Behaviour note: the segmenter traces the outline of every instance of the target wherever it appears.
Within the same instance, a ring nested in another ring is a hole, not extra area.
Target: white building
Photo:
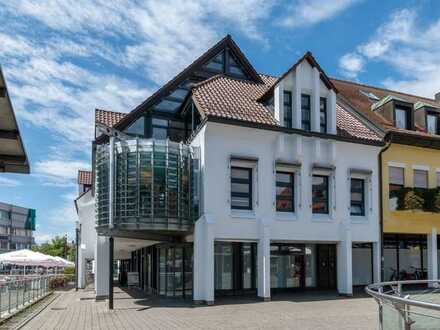
[[[121,260],[121,274],[131,271],[139,274],[139,286],[143,289],[163,296],[180,296],[211,304],[219,294],[254,294],[266,300],[278,292],[288,290],[335,289],[341,294],[352,295],[353,286],[367,284],[380,279],[378,155],[382,145],[381,137],[373,125],[338,97],[338,91],[309,52],[279,78],[258,74],[228,35],[128,115],[100,110],[96,112],[97,123],[122,131],[128,135],[109,139],[98,134],[94,147],[94,191],[83,195],[87,205],[94,200],[96,216],[77,208],[82,226],[89,226],[86,234],[81,230],[81,240],[90,240],[90,245],[95,246],[97,296],[108,295],[109,237],[115,237],[115,259]],[[90,235],[92,226],[96,228],[97,238]]]

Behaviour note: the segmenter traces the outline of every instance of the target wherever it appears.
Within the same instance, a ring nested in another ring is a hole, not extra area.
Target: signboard
[[[127,272],[127,285],[130,286],[139,286],[139,276],[138,272]]]

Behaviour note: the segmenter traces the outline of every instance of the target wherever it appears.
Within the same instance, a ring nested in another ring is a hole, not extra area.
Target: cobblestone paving
[[[309,293],[278,296],[271,302],[263,302],[247,299],[236,299],[220,300],[213,306],[194,306],[180,301],[158,300],[123,291],[115,287],[115,309],[111,311],[107,310],[107,301],[95,302],[93,290],[72,291],[64,293],[42,312],[27,324],[23,329],[205,329],[336,329],[377,329],[377,305],[371,298],[341,298],[333,294],[323,294]]]

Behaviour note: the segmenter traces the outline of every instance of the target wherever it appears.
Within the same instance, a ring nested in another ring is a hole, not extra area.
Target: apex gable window
[[[365,180],[363,179],[355,178],[351,178],[351,200],[350,215],[355,216],[365,216]]]
[[[329,214],[329,177],[322,175],[313,175],[312,182],[312,212],[315,214]]]
[[[289,91],[284,91],[284,126],[288,128],[292,128],[292,93]]]
[[[276,174],[276,212],[294,212],[294,173],[277,171]]]
[[[426,117],[426,125],[428,133],[433,134],[437,134],[439,133],[438,124],[438,115],[432,113],[428,113]]]
[[[252,204],[253,206],[252,197],[252,168],[248,168],[232,166],[231,169],[231,209],[246,210],[252,210]]]
[[[310,95],[305,94],[301,94],[301,109],[302,129],[303,129],[307,131],[310,131],[311,127],[310,120],[311,122],[311,99]]]
[[[416,169],[414,169],[413,173],[414,187],[417,188],[428,188],[428,171],[424,170]]]
[[[408,111],[408,109],[403,107],[396,106],[395,109],[395,125],[397,128],[406,129],[410,129]]]
[[[322,133],[326,133],[327,131],[327,98],[323,97],[321,97],[320,100],[320,132]]]

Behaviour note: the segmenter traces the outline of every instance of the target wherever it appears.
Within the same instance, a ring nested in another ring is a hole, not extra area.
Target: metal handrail
[[[440,304],[436,304],[414,300],[410,299],[409,296],[405,297],[401,297],[394,295],[389,294],[382,291],[384,287],[388,286],[401,288],[402,285],[421,284],[429,284],[440,283],[440,280],[408,280],[406,281],[398,281],[382,282],[369,285],[365,288],[366,293],[372,296],[377,299],[382,300],[387,300],[396,303],[412,306],[424,308],[437,311],[440,311]],[[401,293],[399,288],[398,293]]]

